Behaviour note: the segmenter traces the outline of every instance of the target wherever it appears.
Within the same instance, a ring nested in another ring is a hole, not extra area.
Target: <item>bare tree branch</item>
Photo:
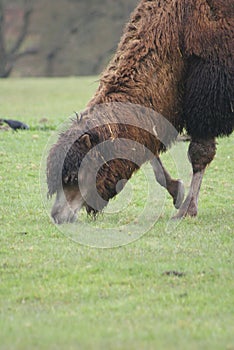
[[[25,8],[23,16],[23,21],[21,29],[19,34],[12,48],[8,52],[6,49],[5,39],[4,18],[4,9],[3,2],[4,1],[0,0],[0,78],[4,78],[8,77],[11,73],[17,60],[27,55],[33,55],[39,52],[38,48],[30,48],[20,52],[20,49],[28,33],[29,26],[30,22],[30,18],[33,11],[32,6],[29,0],[25,0],[24,5],[25,3]]]
[[[34,48],[30,49],[28,49],[13,56],[15,61],[25,56],[29,55],[33,55],[37,54],[39,50],[36,48],[32,49]]]
[[[12,70],[14,66],[13,64],[9,64],[7,68],[5,69],[3,73],[0,73],[0,78],[5,78],[9,77],[9,74],[10,76]]]
[[[7,65],[7,61],[4,36],[4,10],[2,2],[2,0],[0,0],[0,77],[6,77],[10,70],[8,69]]]
[[[4,11],[2,3],[2,0],[0,0],[0,56],[2,52],[5,53],[5,44],[3,32],[4,32]]]
[[[23,25],[21,29],[21,31],[13,47],[11,48],[10,53],[12,55],[14,55],[20,48],[28,32],[29,22],[30,24],[30,19],[32,12],[32,8],[29,8],[24,11],[23,21]]]
[[[29,49],[17,54],[16,54],[13,56],[7,56],[7,62],[5,62],[5,65],[3,70],[1,71],[0,69],[0,78],[8,78],[11,73],[17,60],[18,60],[23,57],[29,55],[33,55],[38,53],[38,49]]]

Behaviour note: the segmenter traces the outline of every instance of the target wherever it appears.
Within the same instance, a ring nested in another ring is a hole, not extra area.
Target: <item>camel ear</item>
[[[80,142],[84,144],[89,150],[92,146],[90,138],[90,135],[86,133],[87,134],[82,135],[80,138]]]

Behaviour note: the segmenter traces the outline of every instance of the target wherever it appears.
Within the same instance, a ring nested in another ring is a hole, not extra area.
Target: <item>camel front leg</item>
[[[151,162],[155,176],[156,179],[159,184],[165,188],[166,188],[169,193],[172,197],[174,206],[178,209],[181,205],[183,201],[184,197],[184,186],[182,181],[178,180],[172,179],[170,175],[164,167],[159,157],[155,157]]]
[[[207,166],[213,159],[215,155],[216,151],[215,140],[214,138],[207,140],[192,140],[190,144],[188,153],[190,161],[191,161],[193,170],[193,174],[189,192],[184,202],[180,208],[177,214],[174,218],[177,219],[182,218],[186,216],[190,216],[193,217],[197,215],[198,209],[198,201],[200,189],[204,173]]]

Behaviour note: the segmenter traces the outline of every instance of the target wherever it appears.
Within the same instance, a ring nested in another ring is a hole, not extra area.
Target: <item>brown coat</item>
[[[125,29],[116,53],[108,66],[101,75],[99,87],[83,114],[79,123],[75,121],[67,131],[61,135],[57,143],[52,148],[48,158],[47,177],[50,196],[63,185],[77,183],[77,174],[82,160],[92,147],[106,140],[124,137],[141,143],[152,151],[156,156],[174,140],[174,136],[164,145],[158,140],[156,136],[134,127],[123,126],[123,118],[119,124],[117,102],[143,106],[151,109],[166,118],[180,133],[184,127],[194,140],[204,140],[211,139],[217,136],[228,135],[233,131],[234,121],[234,55],[233,46],[234,23],[233,19],[234,7],[233,0],[141,0]],[[116,184],[122,178],[129,179],[133,173],[138,167],[128,160],[117,159],[103,165],[97,176],[97,188],[102,197],[108,200],[116,194]],[[141,113],[140,117],[130,110],[128,116],[133,122],[137,118],[142,118],[142,125],[149,125],[153,128],[154,123],[147,113]],[[101,113],[95,106],[112,102],[117,105],[113,108],[106,108],[105,113]],[[206,164],[213,158],[215,150],[214,141],[211,154],[208,160],[204,159],[204,150],[202,163]],[[88,132],[89,143],[79,138]],[[147,157],[141,156],[140,165],[145,161]],[[95,127],[95,122],[101,123],[103,127]],[[87,207],[88,212],[93,208]]]

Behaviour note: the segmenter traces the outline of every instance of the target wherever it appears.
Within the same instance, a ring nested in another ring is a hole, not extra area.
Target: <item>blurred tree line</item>
[[[128,19],[131,12],[137,4],[139,0],[20,0],[0,0],[0,77],[17,76],[55,76],[86,75],[99,74],[113,54],[119,41],[124,26]]]

